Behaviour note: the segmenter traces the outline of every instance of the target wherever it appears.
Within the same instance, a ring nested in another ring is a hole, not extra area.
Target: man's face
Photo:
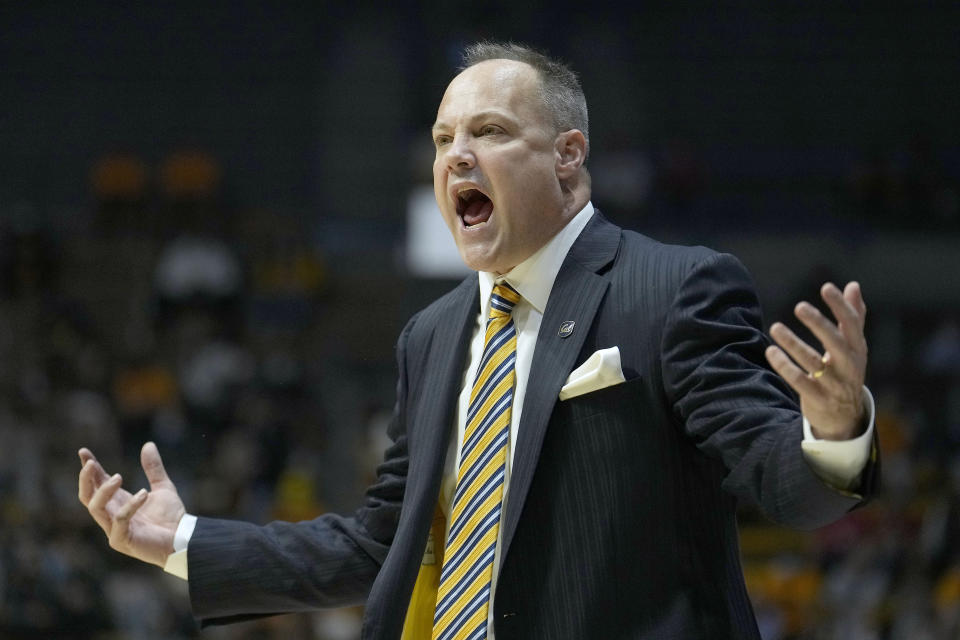
[[[507,60],[488,60],[466,69],[450,83],[441,102],[433,132],[436,153],[433,170],[436,200],[464,261],[473,270],[505,273],[534,253],[562,228],[569,218],[565,213],[556,167],[558,159],[557,133],[539,97],[539,81],[533,68],[523,63]]]

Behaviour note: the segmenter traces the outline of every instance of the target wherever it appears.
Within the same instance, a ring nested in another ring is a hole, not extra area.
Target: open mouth
[[[457,199],[457,213],[462,220],[465,227],[470,227],[488,221],[493,211],[493,203],[486,195],[476,189],[466,189],[458,194]]]

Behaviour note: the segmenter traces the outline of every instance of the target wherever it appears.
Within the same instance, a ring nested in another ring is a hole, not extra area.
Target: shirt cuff
[[[170,554],[167,559],[164,568],[165,571],[185,580],[188,580],[187,548],[197,522],[197,517],[190,514],[184,514],[179,523],[175,535],[173,543],[174,553]]]
[[[848,491],[857,485],[870,456],[873,439],[875,419],[875,403],[871,392],[864,385],[863,390],[863,399],[867,406],[868,426],[864,433],[852,439],[839,441],[819,439],[814,436],[809,421],[803,416],[803,431],[804,437],[801,445],[805,459],[820,478],[837,489]]]

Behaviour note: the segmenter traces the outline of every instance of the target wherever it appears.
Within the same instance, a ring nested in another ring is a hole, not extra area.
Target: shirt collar
[[[489,272],[478,272],[479,280],[481,313],[486,313],[494,284],[497,279],[502,278],[517,290],[541,315],[544,311],[556,277],[571,247],[595,212],[592,203],[588,201],[584,208],[541,248],[524,261],[502,276]]]

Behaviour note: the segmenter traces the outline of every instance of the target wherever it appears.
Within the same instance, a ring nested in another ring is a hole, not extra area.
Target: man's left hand
[[[865,430],[863,392],[867,359],[867,347],[864,331],[866,308],[859,284],[851,281],[842,292],[832,282],[821,286],[821,296],[832,312],[836,323],[825,316],[813,305],[805,301],[799,303],[795,308],[796,317],[820,340],[824,350],[822,354],[802,340],[784,324],[777,322],[771,326],[770,334],[778,346],[770,345],[764,353],[772,367],[800,396],[802,413],[810,423],[815,437],[830,440],[847,440],[859,435]]]

